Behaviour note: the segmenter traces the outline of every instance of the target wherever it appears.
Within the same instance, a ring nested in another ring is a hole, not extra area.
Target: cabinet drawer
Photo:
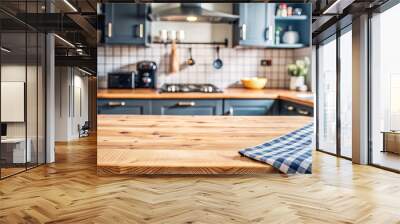
[[[311,107],[306,106],[294,103],[287,101],[281,101],[281,103],[280,114],[285,116],[313,116],[313,108]]]
[[[197,100],[186,99],[182,100],[153,100],[152,110],[153,114],[158,115],[222,115],[222,100]]]
[[[122,99],[104,100],[100,99],[99,101],[98,99],[98,114],[131,114],[135,115],[146,114],[151,114],[151,101],[149,100],[130,100]]]
[[[275,100],[257,100],[247,99],[245,100],[225,100],[224,103],[224,113],[225,115],[242,116],[253,116],[272,115],[276,115],[278,111],[277,108]]]

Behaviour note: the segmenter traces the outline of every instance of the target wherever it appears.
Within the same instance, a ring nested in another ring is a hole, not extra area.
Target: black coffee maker
[[[141,61],[137,63],[137,73],[135,79],[135,87],[138,88],[156,88],[156,77],[157,65],[155,62],[151,61]]]

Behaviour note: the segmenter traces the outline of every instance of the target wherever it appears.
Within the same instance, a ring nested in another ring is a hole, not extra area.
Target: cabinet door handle
[[[225,114],[229,116],[234,116],[234,111],[232,107],[230,107],[227,113]]]
[[[108,106],[113,107],[125,106],[126,104],[126,103],[122,101],[123,102],[108,102]]]
[[[240,32],[240,36],[241,40],[246,40],[246,24],[243,24],[241,27]]]
[[[142,38],[144,37],[144,26],[145,25],[141,24],[139,26],[139,37]]]
[[[269,27],[266,27],[264,33],[264,37],[267,42],[269,39],[269,31],[270,31]]]
[[[294,111],[295,108],[292,106],[288,106],[285,108],[289,111]]]
[[[107,34],[110,39],[112,36],[112,32],[113,34],[112,29],[112,24],[110,21],[108,24],[108,34]]]
[[[297,112],[302,115],[309,115],[310,114],[309,111],[300,109],[298,109]]]
[[[139,38],[143,38],[144,36],[144,25],[142,24],[137,25],[135,26],[136,28],[135,36]]]
[[[196,103],[192,101],[193,102],[179,102],[175,105],[177,106],[182,107],[192,107],[196,105]]]

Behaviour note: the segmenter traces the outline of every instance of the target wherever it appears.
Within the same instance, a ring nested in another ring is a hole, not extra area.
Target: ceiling
[[[30,40],[38,33],[51,32],[59,35],[55,39],[55,44],[56,64],[65,64],[72,65],[67,61],[76,63],[75,66],[80,66],[79,61],[92,71],[96,71],[97,45],[97,34],[96,30],[97,24],[96,0],[4,0],[0,0],[0,23],[2,34],[2,45],[12,51],[6,54],[10,60],[16,61],[16,59],[23,60],[27,54],[28,58],[36,55],[37,47],[36,40]],[[28,34],[30,32],[36,33],[34,35]]]
[[[29,31],[48,32],[53,32],[59,35],[63,39],[57,38],[55,41],[57,61],[60,64],[66,64],[70,61],[87,65],[94,62],[90,69],[95,71],[96,67],[95,63],[97,56],[96,52],[97,44],[97,11],[96,13],[97,2],[171,2],[167,0],[157,0],[155,1],[145,0],[38,0],[0,0],[0,24],[3,35],[2,40],[3,45],[13,50],[15,56],[19,54],[28,55],[35,52],[36,47],[28,37],[28,52],[24,52],[25,42],[25,38],[21,38],[21,32]],[[290,0],[285,2],[305,2],[313,4],[313,37],[323,36],[332,27],[340,20],[347,16],[355,16],[360,13],[383,4],[386,0]],[[227,2],[223,0],[204,1],[205,2]],[[239,0],[234,0],[230,2],[243,2]],[[266,2],[257,0],[249,2]],[[270,2],[282,2],[284,1],[267,1]],[[73,48],[71,44],[75,45]]]
[[[317,43],[322,40],[335,33],[338,28],[340,29],[351,24],[353,18],[370,11],[374,11],[374,10],[389,1],[387,0],[313,0],[313,19],[312,28],[313,42]]]

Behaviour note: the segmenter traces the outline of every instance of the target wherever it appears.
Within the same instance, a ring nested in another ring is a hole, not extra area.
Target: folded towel
[[[313,126],[313,122],[301,128],[294,131],[257,146],[244,149],[239,151],[240,154],[249,158],[266,163],[278,169],[282,172],[288,174],[294,174],[298,173],[303,174],[312,174],[312,148]]]

